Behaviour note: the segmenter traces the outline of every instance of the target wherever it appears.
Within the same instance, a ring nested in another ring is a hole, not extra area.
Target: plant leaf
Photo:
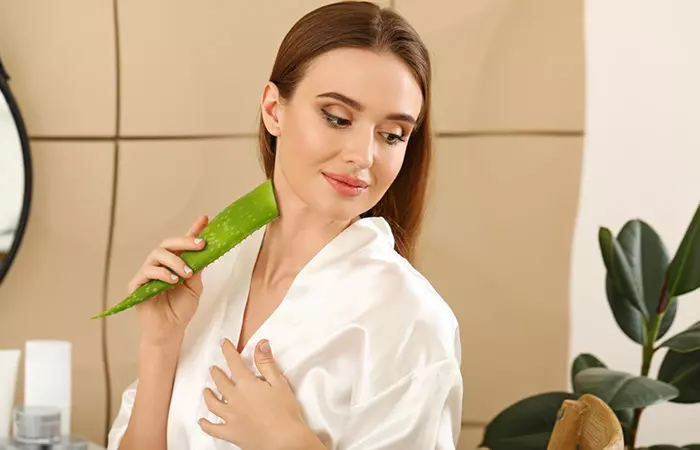
[[[668,307],[667,308],[662,319],[658,334],[656,338],[656,341],[664,337],[670,328],[674,321],[676,315],[678,302],[676,297],[672,297],[669,301]]]
[[[684,448],[671,445],[656,445],[649,447],[644,447],[636,450],[684,450]]]
[[[700,450],[700,444],[689,444],[691,445],[686,445],[682,447],[679,447],[671,445],[656,445],[649,447],[638,448],[637,450]]]
[[[684,450],[684,448],[671,445],[653,445],[655,446],[638,448],[637,450]]]
[[[669,257],[663,241],[653,228],[643,221],[636,219],[627,222],[615,239],[607,228],[599,229],[599,243],[605,264],[608,271],[606,279],[606,292],[611,309],[616,320],[623,332],[635,342],[642,344],[644,340],[644,324],[648,325],[655,314],[664,289]],[[656,338],[660,339],[665,335],[675,319],[677,309],[676,298],[670,298]]]
[[[566,392],[549,392],[528,397],[509,406],[499,413],[486,427],[482,441],[479,447],[486,447],[492,450],[511,450],[526,449],[539,450],[546,449],[551,433],[555,425],[558,412],[564,400],[573,399],[578,399],[579,395]]]
[[[642,376],[637,376],[604,368],[589,368],[578,373],[575,379],[576,393],[589,393],[598,397],[606,403],[614,410],[632,409],[650,406],[670,400],[678,396],[679,392],[677,388],[669,384]]]
[[[641,288],[641,284],[635,283],[635,278],[633,270],[628,261],[624,250],[617,239],[613,237],[609,229],[605,228],[600,228],[599,233],[599,245],[607,271],[611,275],[617,289],[630,301],[631,305],[638,309],[645,317],[648,317],[645,305],[642,300]]]
[[[605,364],[601,362],[601,361],[592,354],[584,353],[578,355],[575,359],[572,364],[571,371],[571,378],[572,386],[574,386],[574,381],[577,374],[581,371],[587,368],[596,367],[601,367],[606,368]]]
[[[630,268],[634,277],[633,281],[641,296],[641,300],[644,304],[649,317],[653,317],[657,309],[664,287],[664,283],[669,262],[668,254],[661,238],[652,227],[642,220],[637,219],[626,222],[616,238],[625,254]]]
[[[599,227],[599,245],[604,263],[605,266],[608,272],[613,272],[613,265],[614,255],[613,244],[614,238],[611,230],[605,227]]]
[[[700,205],[699,205],[668,269],[668,278],[669,276],[668,291],[669,295],[674,296],[680,296],[695,290],[700,286]]]
[[[642,346],[644,342],[644,326],[645,319],[641,312],[633,306],[629,300],[618,289],[613,282],[609,272],[606,276],[605,286],[608,302],[614,317],[619,327],[628,338]],[[658,335],[656,340],[660,339],[666,334],[673,323],[677,310],[677,298],[672,298],[662,319]]]
[[[645,319],[641,312],[633,306],[631,302],[617,286],[613,280],[610,271],[606,276],[605,285],[608,302],[614,317],[619,327],[625,335],[638,344],[643,345],[644,341],[644,325]]]
[[[679,396],[671,400],[674,403],[690,404],[691,403],[700,403],[700,350],[684,353],[680,353],[673,350],[669,350],[664,359],[659,370],[658,379],[674,386],[680,391]]]
[[[605,364],[593,355],[586,353],[578,355],[573,362],[571,370],[572,386],[575,386],[574,381],[577,374],[583,370],[594,367],[599,367],[606,368]],[[634,410],[630,409],[624,409],[614,411],[623,429],[625,441],[628,441],[630,438],[629,434],[634,416]]]
[[[634,416],[634,409],[625,409],[623,410],[614,410],[614,411],[621,425],[623,430],[623,434],[625,442],[627,442],[631,439],[630,437],[630,433]]]
[[[687,329],[665,341],[660,347],[668,347],[680,353],[684,353],[693,351],[700,350],[700,320]]]

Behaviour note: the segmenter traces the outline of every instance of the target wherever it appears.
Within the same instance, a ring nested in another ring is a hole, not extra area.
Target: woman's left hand
[[[326,449],[305,423],[300,406],[287,380],[278,367],[272,355],[268,340],[259,341],[255,351],[255,363],[264,379],[259,378],[247,369],[235,347],[229,340],[225,340],[222,349],[231,373],[231,380],[219,367],[212,367],[211,372],[213,380],[222,396],[222,400],[209,388],[205,389],[204,397],[209,410],[222,419],[225,423],[214,424],[203,418],[199,420],[200,427],[209,435],[235,444],[244,450],[251,449],[259,450],[274,449]]]

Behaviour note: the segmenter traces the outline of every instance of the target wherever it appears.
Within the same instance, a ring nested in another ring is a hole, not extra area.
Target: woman
[[[121,409],[109,434],[109,449],[252,449],[454,449],[460,429],[462,392],[459,333],[454,314],[431,286],[410,264],[423,212],[431,154],[430,123],[430,66],[428,54],[415,31],[398,14],[369,3],[342,2],[319,8],[298,21],[283,40],[261,101],[260,150],[266,173],[273,181],[281,216],[201,272],[193,276],[178,256],[180,251],[201,249],[206,243],[194,239],[208,222],[205,216],[197,220],[185,236],[167,239],[149,256],[130,284],[130,291],[151,279],[170,280],[171,271],[187,279],[184,283],[137,306],[141,335],[138,379],[122,396]]]

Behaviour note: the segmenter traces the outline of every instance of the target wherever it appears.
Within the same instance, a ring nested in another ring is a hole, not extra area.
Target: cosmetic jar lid
[[[55,443],[51,446],[51,450],[88,450],[88,441],[85,439],[78,436],[63,436],[60,442]]]
[[[7,440],[3,439],[0,439],[0,450],[18,450],[18,447],[15,447],[12,443]]]
[[[61,440],[61,413],[60,409],[56,407],[33,405],[21,405],[14,408],[13,415],[13,440],[20,443],[37,444],[52,444]]]

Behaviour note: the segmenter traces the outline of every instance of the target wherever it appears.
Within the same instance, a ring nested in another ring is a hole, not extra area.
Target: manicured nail
[[[177,281],[178,280],[178,276],[174,274],[170,274],[172,275],[170,276],[173,281]]]
[[[188,274],[192,273],[192,270],[187,266],[184,267],[184,271],[187,275]]]
[[[199,245],[203,240],[200,238],[196,238],[194,241],[195,245]]]
[[[269,353],[270,351],[270,345],[268,341],[265,341],[261,344],[260,349],[263,353]]]

